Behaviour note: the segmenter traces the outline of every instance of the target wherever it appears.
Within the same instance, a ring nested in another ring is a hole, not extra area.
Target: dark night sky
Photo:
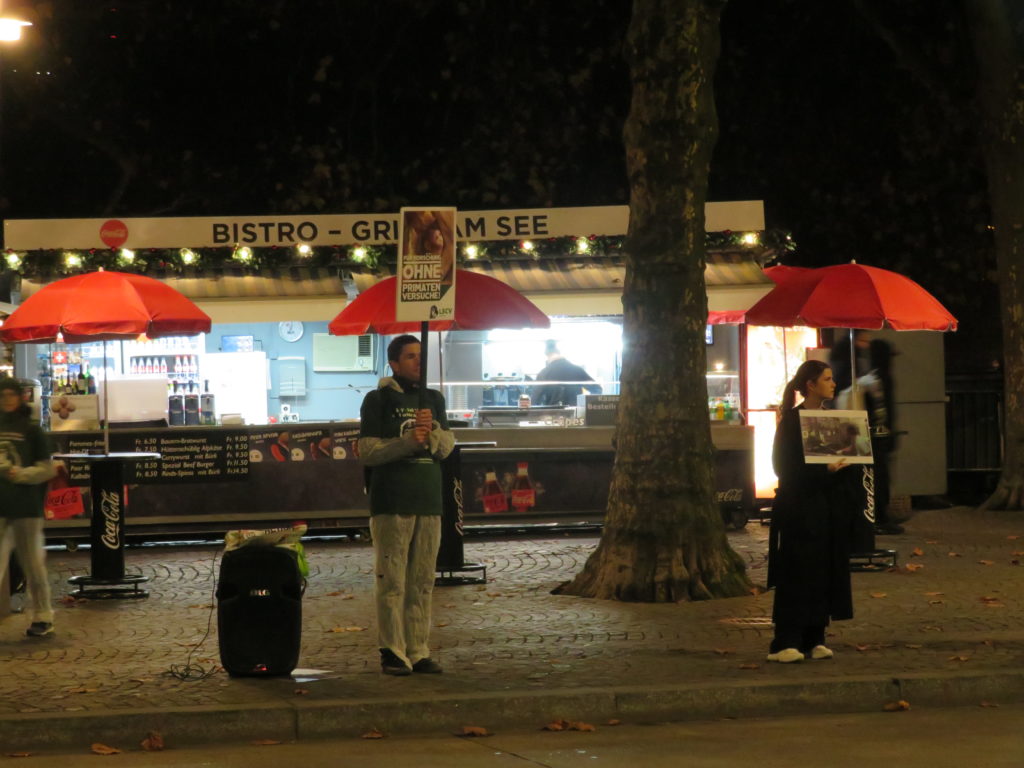
[[[211,2],[26,0],[23,8],[36,25],[20,46],[3,50],[2,213],[9,218],[286,213],[393,210],[403,204],[441,203],[476,208],[627,203],[621,131],[629,100],[628,73],[620,51],[632,5],[626,0],[310,0],[219,0]],[[764,199],[769,226],[790,229],[800,247],[792,262],[823,264],[856,259],[905,272],[931,289],[966,321],[977,296],[993,296],[984,180],[966,116],[972,63],[958,36],[957,0],[921,0],[900,4],[894,26],[913,30],[959,102],[959,116],[907,70],[847,0],[811,3],[794,0],[730,0],[723,15],[723,51],[715,86],[722,130],[712,169],[710,199]],[[972,324],[991,330],[995,317],[979,315]],[[985,342],[972,366],[993,354]]]

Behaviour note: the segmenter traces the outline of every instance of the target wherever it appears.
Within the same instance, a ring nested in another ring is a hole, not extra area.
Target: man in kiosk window
[[[545,346],[546,366],[537,374],[536,381],[575,382],[571,383],[540,385],[533,387],[532,405],[565,405],[576,406],[576,397],[586,389],[590,394],[600,394],[602,390],[601,386],[595,383],[583,385],[578,382],[594,382],[593,378],[580,366],[572,363],[560,353],[556,340],[547,340]]]
[[[362,404],[358,453],[363,464],[371,470],[368,482],[371,530],[375,559],[375,594],[382,673],[399,676],[417,673],[441,673],[442,667],[428,655],[432,591],[441,531],[442,489],[440,461],[451,453],[455,439],[448,426],[443,395],[433,389],[420,393],[420,341],[413,335],[401,335],[388,344],[388,362],[394,376],[382,378],[377,388],[366,395]]]

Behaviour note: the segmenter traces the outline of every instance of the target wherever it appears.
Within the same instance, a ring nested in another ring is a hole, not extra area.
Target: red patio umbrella
[[[190,335],[211,330],[211,319],[185,296],[160,281],[137,274],[100,271],[70,277],[48,284],[27,299],[0,326],[0,339],[8,343],[28,342],[51,343],[59,340],[65,343],[82,343],[91,341],[132,340],[143,334],[152,338],[177,334]],[[104,428],[104,452],[109,453],[109,423]],[[104,413],[106,409],[107,386],[104,386]]]
[[[709,323],[744,322],[751,325],[790,327],[803,326],[818,328],[849,328],[851,336],[851,371],[855,371],[853,329],[878,329],[953,331],[957,330],[957,320],[927,291],[911,279],[892,271],[852,262],[845,264],[816,268],[778,266],[769,268],[764,271],[776,284],[772,290],[744,313],[710,313]],[[856,392],[856,376],[852,384]]]
[[[507,284],[488,276],[466,270],[457,269],[454,319],[399,322],[395,320],[397,279],[393,276],[380,281],[362,293],[339,313],[328,325],[329,334],[338,335],[353,335],[366,333],[371,330],[381,335],[421,331],[421,389],[426,389],[428,330],[485,330],[499,328],[550,328],[550,319],[531,302]]]
[[[911,279],[892,271],[851,262],[844,264],[813,269],[782,266],[768,268],[765,272],[777,286],[746,312],[744,322],[755,325],[826,327],[872,329],[956,331],[958,321],[927,291]]]
[[[211,319],[185,296],[161,281],[141,275],[106,271],[99,271],[69,277],[46,285],[21,304],[7,319],[0,330],[0,339],[8,343],[25,342],[50,343],[56,341],[59,333],[64,343],[81,343],[89,341],[130,340],[144,334],[151,338],[179,334],[187,335],[210,331]]]
[[[485,275],[461,269],[456,271],[456,299],[454,319],[429,321],[429,330],[485,330],[497,328],[546,328],[551,326],[548,317],[531,302],[507,284]],[[396,322],[395,315],[397,278],[392,276],[377,283],[362,293],[330,322],[328,329],[332,335],[356,335],[373,331],[379,334],[410,333],[421,330],[421,323],[417,321]]]

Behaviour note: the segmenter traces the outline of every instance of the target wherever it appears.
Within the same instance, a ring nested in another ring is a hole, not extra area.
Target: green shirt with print
[[[433,458],[425,449],[399,459],[372,467],[369,484],[370,515],[392,514],[440,515],[442,511],[441,474],[440,462]],[[360,437],[373,437],[385,440],[401,438],[415,426],[415,411],[421,407],[418,390],[400,392],[388,386],[367,393],[361,408]],[[444,429],[448,428],[443,395],[437,391],[428,389],[425,406],[431,409],[434,420]]]
[[[31,467],[38,462],[50,459],[52,452],[50,442],[46,434],[38,425],[20,417],[0,413],[0,517],[14,519],[42,517],[47,486],[45,482],[32,484],[12,482],[8,476],[9,467]]]

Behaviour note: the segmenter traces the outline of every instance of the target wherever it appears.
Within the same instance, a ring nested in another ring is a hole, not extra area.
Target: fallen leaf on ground
[[[368,628],[365,627],[354,626],[350,627],[334,627],[325,631],[328,633],[359,632],[364,631]]]
[[[987,708],[999,708],[1000,704],[987,701],[981,701],[979,704],[980,707]]]
[[[923,550],[917,547],[915,547],[912,551],[910,556],[912,557],[919,556],[923,556],[924,554]]]
[[[361,738],[366,739],[382,739],[386,736],[380,731],[374,728],[367,732],[361,735]]]
[[[16,752],[12,753],[6,753],[6,757],[18,758],[19,757],[30,757],[34,753],[28,752]]]
[[[944,595],[944,592],[938,591],[932,591],[923,593],[927,596],[940,596]]]
[[[188,608],[193,609],[210,609],[214,607],[212,604],[197,604],[188,606]]]
[[[298,688],[299,689],[295,689],[294,693],[297,695],[308,695],[310,691],[308,689]]]
[[[151,731],[146,738],[141,741],[140,745],[143,750],[148,751],[161,751],[165,749],[165,744],[161,734],[155,731]]]
[[[607,721],[606,725],[611,726],[616,726],[621,725],[621,720],[617,719],[611,719]]]
[[[962,557],[962,554],[956,552],[952,552],[952,551],[947,553],[949,557]]]
[[[348,595],[344,595],[340,598],[343,600],[351,600],[355,599],[355,596],[350,594],[346,594]]]
[[[982,596],[979,600],[984,603],[999,602],[1000,598],[995,596]]]
[[[923,645],[921,644],[905,644],[904,647],[910,649],[919,649],[923,647]]]
[[[909,702],[902,700],[888,703],[883,706],[884,711],[892,712],[901,711],[906,711],[911,708]]]
[[[957,655],[949,657],[948,661],[964,662],[969,661],[971,657],[964,655]]]
[[[261,746],[278,745],[282,743],[280,740],[268,739],[259,739],[250,742],[252,745]]]
[[[930,600],[929,603],[931,605],[945,605],[944,600],[937,599],[935,600]]]
[[[566,730],[567,721],[559,719],[551,722],[542,727],[542,730],[553,731],[561,731]]]
[[[336,591],[332,592],[326,593],[326,596],[338,596],[344,594],[340,591]]]
[[[98,691],[98,688],[76,687],[78,688],[67,689],[66,693],[71,693],[76,694],[96,692]]]
[[[885,598],[887,597],[887,593],[881,592],[871,592],[870,595],[873,598]]]
[[[905,567],[907,572],[915,572],[924,568],[925,566],[922,564],[918,564],[908,563]]]
[[[994,563],[994,561],[985,559],[983,559],[978,561],[979,564],[986,565],[986,566],[995,564]]]
[[[746,670],[756,670],[760,668],[760,665],[755,663],[747,663],[739,665],[739,669]]]
[[[456,732],[456,735],[462,737],[484,737],[493,735],[486,728],[477,726],[463,726],[460,732]]]
[[[591,724],[583,722],[572,722],[569,729],[581,732],[592,732],[596,731],[595,726]]]
[[[449,622],[438,622],[438,623],[434,625],[439,628],[444,627],[449,625]]]
[[[1011,535],[1008,535],[1007,538],[1009,540],[1015,540],[1021,537],[1020,536],[1015,534]]]
[[[75,603],[76,599],[70,595],[66,595],[60,598],[59,602],[65,605],[70,605]]]
[[[93,743],[91,746],[91,752],[102,755],[107,755],[120,754],[121,750],[109,746],[101,743]]]

